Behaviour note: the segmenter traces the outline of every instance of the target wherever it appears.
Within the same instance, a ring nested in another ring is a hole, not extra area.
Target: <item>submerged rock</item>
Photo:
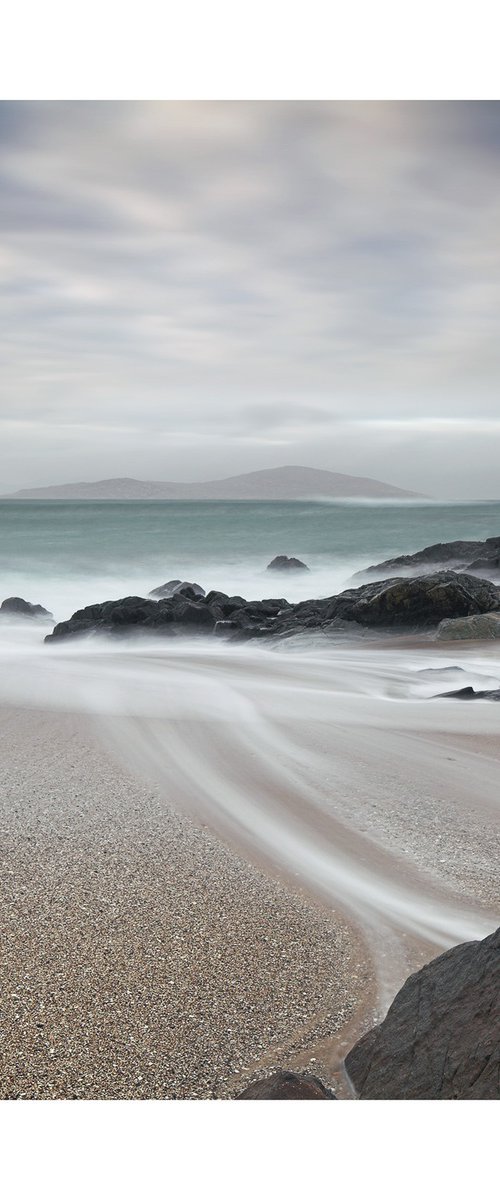
[[[3,601],[0,607],[0,615],[12,615],[33,618],[41,618],[53,620],[53,615],[41,605],[35,605],[30,603],[19,597],[9,597]]]
[[[500,701],[500,689],[488,689],[479,691],[475,691],[472,686],[467,686],[460,689],[438,694],[437,698],[453,698],[463,700],[485,699],[495,701]]]
[[[323,1084],[316,1076],[308,1074],[299,1074],[284,1071],[275,1073],[251,1084],[235,1098],[239,1100],[336,1100],[334,1093],[323,1085]]]
[[[347,1055],[345,1066],[360,1099],[447,1099],[472,1100],[500,1098],[500,928],[486,939],[457,946],[435,959],[407,980],[393,1002],[384,1021],[365,1035]]]
[[[500,638],[500,612],[492,612],[463,618],[451,619],[446,619],[441,622],[436,633],[436,640],[440,641],[461,640],[490,640]]]
[[[274,558],[268,565],[266,570],[285,571],[309,570],[306,564],[296,558],[283,555]]]

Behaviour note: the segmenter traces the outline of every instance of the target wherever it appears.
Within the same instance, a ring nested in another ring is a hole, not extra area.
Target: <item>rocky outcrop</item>
[[[0,615],[7,616],[19,616],[31,618],[42,618],[48,620],[53,620],[52,614],[42,606],[32,604],[19,597],[9,597],[3,601],[0,607]]]
[[[51,634],[44,638],[46,642],[92,633],[125,634],[148,632],[159,632],[165,635],[200,630],[208,632],[213,631],[218,615],[202,602],[195,602],[181,594],[176,594],[172,598],[158,601],[136,597],[130,597],[89,606],[74,613],[69,621],[57,624]]]
[[[309,569],[305,563],[298,559],[293,557],[287,557],[285,554],[274,558],[268,565],[266,569],[268,570],[293,572],[294,571],[304,570],[308,571]]]
[[[471,686],[466,686],[459,689],[438,694],[437,698],[450,698],[464,700],[485,699],[495,701],[500,701],[500,689],[489,689],[477,691]]]
[[[436,627],[444,619],[491,612],[500,609],[500,593],[489,581],[450,572],[441,572],[432,576],[374,582],[326,599],[306,601],[293,605],[281,597],[250,602],[239,596],[230,597],[216,590],[194,599],[181,590],[167,598],[158,600],[131,597],[90,606],[75,613],[70,620],[57,625],[48,641],[91,632],[120,633],[156,632],[171,636],[197,630],[235,639],[286,637],[309,630],[321,629],[326,633],[348,631],[350,624],[358,628],[374,629],[395,628],[412,631]]]
[[[446,619],[441,622],[436,633],[436,640],[440,641],[463,640],[491,640],[500,638],[500,612],[495,612],[454,619]]]
[[[241,1100],[336,1100],[334,1093],[325,1087],[316,1076],[307,1074],[298,1074],[291,1072],[277,1072],[251,1084],[234,1099]]]
[[[194,599],[205,596],[205,591],[199,584],[178,580],[172,580],[152,590],[149,594],[150,597],[159,599],[162,598],[169,598],[176,594],[182,594],[190,599]]]
[[[500,928],[486,939],[457,946],[435,959],[407,980],[393,1002],[384,1021],[365,1035],[347,1055],[345,1066],[360,1099],[454,1099],[465,1100],[500,1099]]]
[[[500,537],[491,537],[483,541],[458,541],[434,544],[412,554],[399,556],[368,567],[356,574],[353,578],[361,580],[370,576],[383,579],[403,573],[408,575],[431,573],[441,566],[464,571],[488,578],[496,579],[500,577]]]
[[[353,592],[345,592],[338,599],[335,615],[369,625],[400,625],[422,627],[436,625],[444,618],[466,616],[500,608],[500,595],[492,583],[464,574],[460,575],[453,572],[441,572],[428,576],[418,577],[414,579],[396,578],[359,588],[355,598]]]

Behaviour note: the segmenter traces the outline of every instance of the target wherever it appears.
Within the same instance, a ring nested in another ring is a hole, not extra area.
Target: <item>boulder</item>
[[[266,570],[287,571],[309,570],[306,564],[297,558],[289,557],[285,555],[281,555],[274,558],[268,565]]]
[[[53,620],[53,615],[41,605],[35,605],[30,603],[19,597],[9,597],[4,600],[0,607],[0,614],[7,616],[20,616],[32,618],[41,618]]]
[[[445,619],[440,623],[436,632],[436,640],[440,641],[461,640],[490,640],[500,638],[500,611],[454,619]]]
[[[205,596],[205,591],[199,584],[178,580],[171,580],[164,584],[159,586],[149,593],[149,596],[157,599],[164,598],[169,598],[179,593],[184,595],[191,599]]]
[[[299,1074],[283,1071],[274,1073],[249,1085],[245,1090],[235,1097],[238,1100],[336,1100],[334,1093],[323,1085],[321,1081],[315,1076],[310,1074]]]
[[[419,628],[437,625],[444,619],[492,611],[500,608],[500,595],[495,586],[488,581],[449,571],[411,578],[396,578],[365,585],[357,589],[347,591],[332,599],[326,618],[340,617],[369,626],[405,626],[409,628]]]
[[[383,1022],[365,1035],[346,1056],[345,1067],[360,1099],[454,1099],[465,1100],[500,1099],[500,928],[483,940],[464,943],[442,954],[409,978],[398,993]]]

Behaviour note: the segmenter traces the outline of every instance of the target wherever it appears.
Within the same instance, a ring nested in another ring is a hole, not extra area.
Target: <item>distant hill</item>
[[[419,493],[403,490],[377,480],[299,466],[286,466],[252,472],[223,479],[197,483],[143,481],[130,478],[119,478],[90,482],[84,482],[21,490],[5,498],[9,499],[72,500],[126,500],[183,499],[286,500],[328,498],[422,498]]]

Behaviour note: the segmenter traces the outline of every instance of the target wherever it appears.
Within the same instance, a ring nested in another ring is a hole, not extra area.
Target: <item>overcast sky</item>
[[[207,479],[264,467],[296,463],[380,478],[393,484],[447,497],[500,497],[500,103],[95,103],[2,103],[0,105],[1,434],[0,490],[122,475],[156,479]]]

